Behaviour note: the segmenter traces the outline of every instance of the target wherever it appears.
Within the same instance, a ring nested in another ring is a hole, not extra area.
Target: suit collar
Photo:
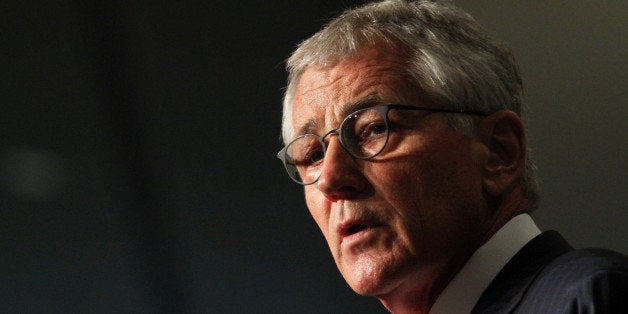
[[[536,277],[546,265],[559,256],[572,250],[573,249],[558,232],[552,230],[543,233],[534,238],[519,251],[504,267],[497,275],[482,295],[473,309],[472,313],[496,312],[504,312],[513,310],[521,300],[527,289]]]
[[[530,216],[526,214],[522,214],[515,217],[502,226],[494,235],[473,254],[441,293],[430,309],[430,314],[450,313],[469,313],[477,302],[484,291],[499,272],[516,253],[535,237],[541,233]]]

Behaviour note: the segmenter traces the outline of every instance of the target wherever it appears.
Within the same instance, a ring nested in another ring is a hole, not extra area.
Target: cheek
[[[420,148],[412,150],[407,154],[408,157],[403,166],[406,173],[400,176],[406,175],[407,181],[424,191],[430,191],[430,196],[441,195],[448,198],[454,192],[460,192],[461,189],[467,189],[468,185],[474,181],[481,182],[479,179],[479,168],[473,154],[470,141],[462,135],[455,133],[442,131],[429,138],[419,140],[422,144]]]
[[[414,236],[422,234],[423,224],[424,224],[422,215],[425,208],[423,204],[426,193],[425,184],[423,184],[421,179],[424,175],[414,160],[402,161],[404,160],[395,160],[375,165],[370,169],[371,175],[370,181],[374,191],[375,198],[384,203],[384,206],[390,210],[387,214],[390,219],[388,223],[392,225],[396,234],[397,240],[401,242],[406,249],[412,252],[416,252],[418,243]]]
[[[328,239],[329,206],[328,205],[329,203],[326,199],[322,193],[318,192],[315,188],[311,187],[305,187],[305,196],[306,204],[312,217],[322,232],[325,238]]]
[[[472,229],[478,227],[483,209],[483,199],[482,178],[480,170],[470,151],[469,146],[464,142],[444,143],[445,146],[423,154],[421,170],[417,180],[414,184],[421,187],[416,192],[421,193],[420,198],[421,217],[424,221],[425,227],[430,229],[428,233],[435,235],[433,240],[444,245],[455,245],[456,238],[466,234]],[[451,147],[457,148],[452,150]]]
[[[424,143],[419,147],[410,148],[400,156],[372,166],[370,171],[373,185],[380,195],[394,208],[400,224],[411,234],[416,234],[416,230],[431,231],[426,234],[439,234],[436,230],[444,230],[455,228],[469,216],[468,212],[477,210],[476,203],[481,202],[482,188],[479,170],[470,152],[469,143],[463,140],[449,139],[445,136],[440,136],[438,141],[429,142],[423,139],[414,143]],[[426,232],[421,232],[424,237]]]

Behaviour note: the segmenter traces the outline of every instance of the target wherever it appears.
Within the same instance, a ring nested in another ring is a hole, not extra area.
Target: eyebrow
[[[343,107],[341,111],[341,115],[343,119],[353,112],[363,109],[383,104],[383,100],[380,94],[376,93],[371,93],[366,96],[348,104]],[[306,134],[314,134],[314,130],[317,129],[320,124],[320,122],[311,117],[302,127],[299,128],[299,132],[297,133],[297,137]]]

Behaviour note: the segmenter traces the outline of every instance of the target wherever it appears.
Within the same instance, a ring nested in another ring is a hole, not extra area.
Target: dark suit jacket
[[[537,236],[520,250],[501,270],[481,296],[471,313],[628,313],[628,257],[618,253],[601,249],[592,249],[574,250],[556,231],[548,231]]]

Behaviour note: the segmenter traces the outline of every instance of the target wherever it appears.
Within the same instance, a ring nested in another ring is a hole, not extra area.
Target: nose
[[[366,185],[366,180],[357,162],[342,146],[337,136],[331,136],[328,142],[327,148],[320,176],[316,184],[318,189],[331,201],[354,198],[362,192]]]

